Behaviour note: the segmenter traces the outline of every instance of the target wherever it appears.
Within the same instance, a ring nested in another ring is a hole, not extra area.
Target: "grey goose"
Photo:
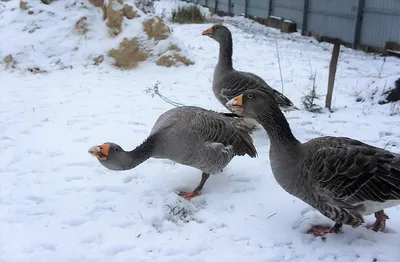
[[[266,131],[270,139],[270,149],[269,153],[271,169],[277,182],[285,191],[307,203],[328,218],[335,222],[334,227],[318,226],[312,226],[308,233],[317,236],[339,232],[344,224],[357,227],[364,223],[363,216],[375,214],[376,222],[369,228],[375,231],[384,231],[388,217],[383,210],[400,204],[400,154],[390,152],[347,137],[337,137],[327,136],[315,138],[303,143],[295,138],[286,119],[273,98],[270,94],[256,90],[248,90],[227,102],[227,106],[235,112],[256,120],[261,124]]]
[[[179,195],[189,200],[199,194],[210,174],[221,171],[232,159],[236,155],[242,156],[246,154],[253,158],[256,157],[257,153],[248,129],[242,125],[240,119],[233,117],[228,117],[222,114],[216,112],[193,106],[183,106],[168,110],[157,119],[147,139],[140,145],[131,151],[125,151],[117,144],[108,142],[90,148],[89,153],[97,158],[100,163],[105,167],[111,170],[129,170],[134,168],[145,161],[150,158],[168,159],[178,163],[196,168],[202,171],[202,177],[198,186],[191,192],[180,192]]]
[[[234,97],[242,93],[248,89],[257,89],[264,90],[271,93],[281,109],[284,111],[298,110],[288,98],[268,85],[262,78],[255,74],[248,72],[238,71],[233,68],[232,59],[233,46],[232,39],[232,34],[228,28],[220,24],[216,24],[201,33],[213,39],[219,43],[219,57],[218,62],[214,70],[212,86],[213,93],[219,102],[225,107],[230,110],[226,105],[227,102]]]

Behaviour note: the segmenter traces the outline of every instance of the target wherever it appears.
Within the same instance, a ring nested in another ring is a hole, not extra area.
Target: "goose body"
[[[285,111],[291,111],[297,109],[288,98],[268,85],[262,78],[255,74],[249,72],[239,71],[234,69],[232,63],[232,51],[233,47],[232,40],[232,36],[230,30],[225,26],[217,24],[204,31],[202,34],[210,37],[219,43],[220,49],[218,62],[214,71],[212,86],[213,92],[218,101],[229,110],[231,109],[226,106],[226,103],[234,97],[239,95],[249,89],[255,89],[265,91],[270,93],[278,104],[281,109]]]
[[[335,225],[331,228],[315,226],[310,229],[309,233],[316,235],[323,235],[329,232],[338,232],[344,224],[356,227],[360,226],[364,221],[363,216],[375,213],[376,221],[371,228],[376,231],[384,229],[387,216],[383,210],[400,204],[400,155],[380,148],[375,147],[351,138],[326,136],[313,139],[303,143],[299,142],[292,133],[288,123],[277,105],[269,94],[250,89],[226,104],[233,110],[258,121],[266,130],[271,141],[270,154],[271,169],[278,184],[288,193],[304,201],[335,222]]]
[[[247,154],[251,157],[256,157],[257,153],[249,133],[245,126],[241,125],[241,121],[235,118],[226,116],[216,112],[193,106],[184,106],[171,109],[162,114],[155,123],[148,137],[142,144],[132,151],[125,151],[119,145],[109,142],[96,146],[90,148],[89,152],[96,157],[102,165],[111,170],[128,170],[135,167],[151,157],[162,159],[168,159],[178,163],[196,168],[203,172],[201,183],[197,189],[191,193],[182,193],[188,199],[198,194],[210,174],[219,172],[231,161],[233,157],[238,155],[242,156]]]

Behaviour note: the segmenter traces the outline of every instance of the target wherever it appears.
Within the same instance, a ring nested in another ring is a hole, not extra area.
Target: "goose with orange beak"
[[[182,191],[178,194],[188,200],[199,195],[205,183],[208,179],[210,175],[221,171],[236,156],[242,156],[247,155],[251,157],[256,157],[257,153],[250,135],[250,130],[241,125],[241,120],[234,117],[228,117],[222,114],[216,112],[193,106],[181,106],[183,107],[174,108],[164,113],[158,118],[146,140],[134,149],[129,151],[114,143],[108,142],[91,147],[88,152],[98,160],[100,164],[110,170],[119,171],[130,170],[141,164],[150,158],[167,159],[178,163],[196,168],[202,171],[201,181],[193,191],[186,192]]]
[[[219,58],[213,74],[212,88],[214,95],[221,104],[231,111],[231,109],[225,104],[231,99],[241,94],[249,88],[263,91],[270,93],[282,111],[289,111],[298,110],[298,108],[294,105],[290,99],[271,87],[259,76],[249,72],[239,71],[234,69],[232,61],[233,44],[231,31],[225,26],[221,24],[216,24],[211,27],[203,31],[202,35],[209,37],[219,43]]]
[[[334,221],[334,226],[318,225],[312,225],[307,233],[316,236],[322,236],[329,233],[338,233],[344,224],[357,227],[364,223],[363,216],[374,214],[376,219],[374,224],[367,226],[374,231],[385,231],[387,216],[383,210],[400,204],[400,155],[381,148],[378,148],[348,137],[337,137],[327,136],[315,138],[303,143],[296,139],[292,132],[289,124],[272,95],[255,89],[246,91],[230,100],[226,104],[231,110],[253,119],[260,123],[269,136],[270,142],[270,148],[269,155],[272,172],[277,182],[286,192],[310,205],[328,218]]]

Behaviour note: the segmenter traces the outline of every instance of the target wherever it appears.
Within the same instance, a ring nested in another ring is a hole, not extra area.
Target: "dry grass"
[[[193,65],[194,63],[194,62],[178,54],[173,54],[175,55],[170,55],[162,56],[157,60],[156,64],[159,66],[169,67],[174,66],[179,62],[185,65],[186,66]]]
[[[24,0],[20,0],[19,4],[19,8],[23,10],[28,10],[29,8],[28,4]]]
[[[127,4],[125,4],[123,8],[123,12],[124,16],[128,19],[133,19],[141,16],[136,12],[133,9],[133,7]]]
[[[88,1],[96,7],[103,7],[104,3],[104,0],[90,0]]]
[[[5,57],[4,56],[3,62],[5,65],[5,69],[6,71],[9,67],[14,68],[16,64],[16,61],[11,54],[10,54]]]
[[[181,50],[177,45],[173,44],[169,46],[168,49],[168,50],[173,51],[175,51],[180,52]]]
[[[173,10],[172,15],[172,21],[176,23],[184,24],[195,23],[203,23],[207,22],[205,17],[201,12],[200,8],[197,6],[188,6],[186,7],[178,7],[178,9]]]
[[[149,39],[160,40],[167,39],[171,32],[170,28],[164,23],[164,22],[160,17],[156,16],[143,22],[144,30],[147,34]]]
[[[86,35],[87,31],[88,33],[88,29],[87,18],[85,17],[81,17],[75,24],[74,29],[77,34],[82,35]]]
[[[115,61],[113,65],[123,70],[132,69],[137,67],[138,63],[146,60],[150,55],[144,50],[142,50],[136,38],[131,38],[133,39],[129,40],[125,37],[120,44],[118,49],[113,49],[108,52],[108,56],[113,57]]]
[[[110,0],[105,10],[103,9],[104,13],[105,11],[104,17],[106,17],[107,21],[107,25],[109,29],[109,32],[110,36],[117,36],[120,32],[121,34],[123,17],[124,16],[123,12],[123,8],[117,9],[120,5],[119,1],[115,0]]]
[[[102,55],[98,56],[94,58],[93,57],[94,65],[99,65],[104,61],[104,57],[105,56]]]

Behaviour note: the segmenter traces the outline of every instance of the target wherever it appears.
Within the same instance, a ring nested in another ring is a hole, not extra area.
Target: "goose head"
[[[220,43],[225,41],[230,38],[231,38],[231,34],[230,30],[226,27],[220,24],[216,24],[211,27],[203,31],[202,34],[203,35],[207,36],[215,40]]]
[[[261,115],[266,114],[271,114],[279,110],[279,108],[275,100],[272,95],[266,92],[258,90],[247,90],[240,95],[233,98],[226,103],[226,106],[230,109],[235,113],[239,115],[242,115],[249,118],[258,119]]]
[[[97,158],[100,163],[105,167],[111,170],[125,170],[127,165],[132,161],[132,156],[128,152],[124,151],[118,144],[107,142],[100,145],[92,146],[88,151],[88,153]]]

